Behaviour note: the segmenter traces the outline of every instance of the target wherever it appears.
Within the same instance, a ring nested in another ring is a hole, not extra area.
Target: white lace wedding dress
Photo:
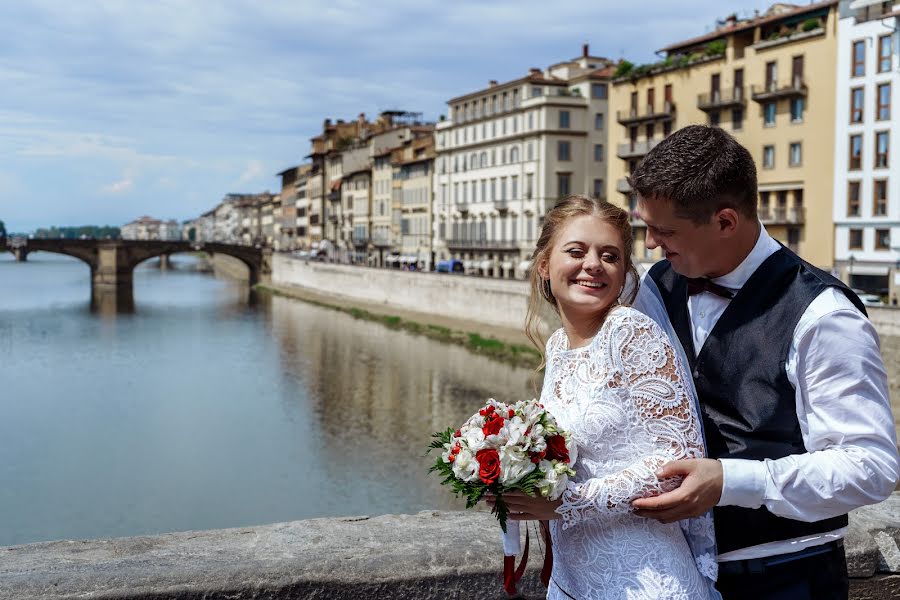
[[[557,330],[547,342],[547,363],[541,401],[556,418],[561,427],[571,432],[578,445],[577,473],[562,496],[563,504],[556,510],[562,518],[550,521],[554,560],[548,599],[658,600],[663,599],[704,600],[718,597],[712,587],[716,566],[714,554],[698,554],[695,559],[679,523],[665,524],[632,514],[631,500],[675,488],[678,480],[659,481],[653,471],[672,459],[703,457],[701,427],[690,396],[684,385],[686,373],[667,337],[652,319],[632,308],[615,307],[589,345],[570,350],[564,330]],[[690,521],[692,528],[709,528],[699,532],[704,538],[713,539],[712,519],[709,515]]]

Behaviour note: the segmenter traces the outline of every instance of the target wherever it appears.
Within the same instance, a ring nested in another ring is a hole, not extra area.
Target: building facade
[[[900,160],[890,146],[900,143],[900,111],[893,106],[893,101],[900,89],[900,62],[898,30],[899,2],[843,1],[839,5],[838,46],[836,66],[837,88],[836,139],[834,161],[834,199],[833,203],[835,267],[841,278],[853,288],[880,295],[891,304],[896,304],[900,285]]]
[[[615,159],[610,162],[609,178],[614,184],[616,202],[633,210],[636,202],[626,178],[650,149],[675,129],[697,123],[723,127],[750,151],[757,165],[759,188],[759,217],[771,235],[817,266],[831,268],[834,256],[833,177],[823,176],[834,162],[835,71],[838,25],[837,0],[803,5],[775,4],[765,13],[741,19],[733,15],[721,22],[713,32],[662,48],[666,58],[654,65],[619,65],[610,95],[610,112],[615,112]],[[649,263],[659,259],[659,253],[646,250],[646,226],[636,217],[634,221],[636,257]]]
[[[586,44],[580,57],[541,69],[531,69],[528,76],[501,84],[491,80],[488,87],[447,101],[450,115],[436,125],[436,173],[434,177],[434,249],[436,260],[457,259],[464,262],[466,272],[505,278],[525,275],[546,212],[561,198],[574,193],[605,196],[608,122],[607,97],[612,64],[607,59],[591,56]]]

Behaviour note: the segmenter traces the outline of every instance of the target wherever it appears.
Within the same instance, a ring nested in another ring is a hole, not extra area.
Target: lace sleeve
[[[603,519],[632,510],[631,501],[637,498],[657,495],[678,487],[681,478],[659,479],[653,474],[661,466],[670,460],[702,457],[704,452],[698,417],[692,410],[692,401],[683,384],[684,371],[668,338],[655,322],[635,311],[630,311],[628,316],[617,322],[611,332],[605,359],[613,362],[616,373],[608,388],[625,388],[631,404],[628,408],[641,430],[646,433],[644,441],[634,443],[636,460],[620,471],[578,482],[570,482],[562,495],[563,503],[557,510],[563,520],[564,529],[586,519]]]

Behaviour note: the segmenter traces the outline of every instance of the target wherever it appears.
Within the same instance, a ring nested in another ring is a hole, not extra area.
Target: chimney
[[[582,51],[582,56],[586,59],[589,55],[589,44],[584,42],[583,46]]]
[[[537,68],[531,68],[529,69],[530,75],[535,75],[539,76],[543,74],[542,73],[541,69]]]
[[[330,118],[326,118],[324,121],[323,129],[324,128],[326,128],[330,126],[331,124],[331,120]]]
[[[496,80],[489,80],[489,87],[494,87],[498,85],[498,81]]]
[[[728,16],[727,16],[725,20],[725,26],[729,29],[734,28],[737,22],[737,16],[736,14],[732,14]]]

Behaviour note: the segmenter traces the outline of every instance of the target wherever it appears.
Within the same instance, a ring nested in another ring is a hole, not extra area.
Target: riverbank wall
[[[379,307],[412,311],[431,318],[450,319],[507,330],[506,334],[522,332],[529,294],[528,282],[520,280],[505,280],[438,273],[411,272],[305,261],[277,253],[273,258],[272,284],[277,287],[290,288],[303,288],[316,293],[365,303],[369,307]],[[900,308],[888,307],[868,307],[869,316],[880,336],[900,336]],[[560,326],[557,317],[548,309],[541,312],[546,332]]]
[[[501,588],[502,550],[497,523],[488,512],[425,512],[411,515],[314,519],[269,525],[113,539],[60,541],[0,548],[0,600],[90,598],[108,600],[219,600],[275,600],[293,598],[393,600],[499,599],[507,597]],[[849,533],[845,541],[853,600],[883,600],[900,597],[900,491],[884,503],[851,512]],[[538,578],[543,553],[532,535],[530,562],[519,588],[523,599],[543,598],[546,593]]]

